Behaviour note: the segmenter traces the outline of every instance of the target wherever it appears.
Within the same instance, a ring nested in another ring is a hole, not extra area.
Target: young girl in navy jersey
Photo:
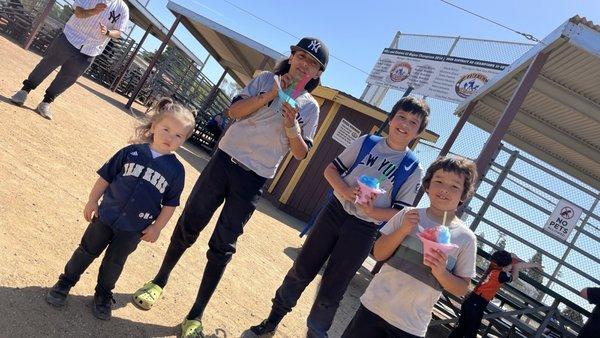
[[[46,301],[56,307],[64,306],[69,292],[89,265],[106,249],[99,271],[92,309],[94,316],[103,320],[109,320],[111,316],[112,291],[122,271],[128,256],[134,251],[141,240],[154,243],[178,206],[180,197],[184,184],[184,167],[173,153],[192,134],[195,124],[195,117],[190,111],[170,99],[166,98],[159,101],[155,109],[155,113],[148,122],[138,127],[129,145],[119,151],[97,171],[99,177],[95,182],[83,211],[85,219],[90,222],[79,245],[68,262],[58,281],[47,294]]]

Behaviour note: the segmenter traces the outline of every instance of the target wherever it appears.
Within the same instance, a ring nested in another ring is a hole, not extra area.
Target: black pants
[[[23,81],[23,90],[29,91],[36,88],[42,82],[46,79],[50,73],[54,71],[57,67],[61,66],[61,69],[46,91],[43,102],[51,103],[55,98],[75,83],[78,77],[82,75],[89,66],[94,61],[94,57],[82,53],[68,41],[62,32],[52,43],[46,51],[42,59],[32,71],[27,79]]]
[[[173,232],[167,252],[164,258],[160,269],[153,282],[162,287],[166,285],[170,273],[187,248],[191,246],[197,239],[200,233],[205,227],[218,207],[225,201],[214,231],[209,241],[208,259],[196,300],[188,316],[189,319],[201,318],[205,308],[216,288],[224,272],[227,265],[236,251],[236,240],[243,232],[243,228],[255,209],[261,194],[261,189],[267,179],[232,162],[230,156],[219,150],[213,156],[195,184]]]
[[[489,302],[478,294],[470,293],[462,303],[460,316],[458,320],[458,324],[450,334],[449,337],[456,338],[462,337],[469,338],[475,338],[479,328],[486,308]]]
[[[350,282],[369,253],[377,234],[377,225],[364,221],[346,213],[338,200],[334,196],[317,217],[312,229],[292,267],[285,277],[282,284],[276,292],[269,320],[278,323],[296,305],[297,301],[306,287],[316,276],[329,257],[328,263],[323,275],[317,296],[314,302],[307,320],[308,332],[309,337],[326,337],[340,302]]]
[[[59,279],[66,284],[72,286],[78,282],[82,274],[97,257],[106,249],[106,252],[99,269],[96,290],[96,294],[104,296],[112,295],[112,291],[123,269],[125,263],[128,257],[137,247],[141,239],[141,235],[139,232],[118,230],[95,219],[90,223],[85,232],[78,247],[75,251],[65,267],[64,273],[60,275]]]
[[[392,325],[376,314],[370,311],[361,304],[354,316],[342,335],[342,338],[362,338],[366,337],[373,338],[385,338],[389,337],[400,338],[406,338],[419,337],[408,333]]]

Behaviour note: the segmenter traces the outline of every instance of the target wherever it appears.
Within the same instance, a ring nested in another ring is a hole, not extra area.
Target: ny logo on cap
[[[318,53],[319,48],[321,47],[321,43],[316,40],[312,40],[310,44],[309,43],[308,48],[312,50],[314,53]]]

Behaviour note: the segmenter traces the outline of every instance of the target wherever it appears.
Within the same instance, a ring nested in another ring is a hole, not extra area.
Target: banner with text
[[[447,101],[459,103],[463,101],[474,92],[507,66],[506,64],[442,55],[403,50],[386,48],[377,62],[367,80],[368,84],[384,86],[400,90],[405,90],[411,85],[414,93]]]

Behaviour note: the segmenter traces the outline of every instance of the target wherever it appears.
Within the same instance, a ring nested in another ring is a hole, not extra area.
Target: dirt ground
[[[174,336],[179,334],[179,324],[193,303],[206,260],[207,242],[215,223],[215,217],[193,247],[189,249],[173,272],[164,297],[150,312],[137,310],[130,302],[131,293],[154,275],[167,248],[168,240],[181,209],[180,207],[156,244],[142,243],[130,257],[115,290],[116,305],[111,322],[101,322],[92,316],[89,309],[100,260],[95,261],[72,291],[68,305],[64,310],[57,310],[44,303],[45,292],[56,280],[79,241],[87,224],[82,215],[83,207],[96,176],[95,171],[117,150],[124,147],[137,121],[122,108],[127,99],[83,77],[52,105],[55,117],[52,121],[45,120],[33,111],[55,73],[33,92],[23,108],[10,104],[9,98],[41,58],[0,36],[0,117],[0,302],[0,337],[31,336],[111,337],[132,336]],[[263,200],[238,242],[238,251],[228,268],[204,315],[205,335],[215,337],[240,337],[249,326],[259,323],[268,313],[273,295],[296,256],[302,241],[298,236],[302,223],[285,214]],[[306,320],[320,280],[319,275],[307,289],[294,310],[284,320],[278,331],[278,337],[300,337],[305,334]],[[358,299],[369,279],[368,271],[363,268],[358,273],[346,295],[330,332],[334,338],[340,335],[358,306]],[[182,200],[186,200],[192,186],[208,159],[207,153],[187,143],[178,153],[186,168],[186,184]]]

